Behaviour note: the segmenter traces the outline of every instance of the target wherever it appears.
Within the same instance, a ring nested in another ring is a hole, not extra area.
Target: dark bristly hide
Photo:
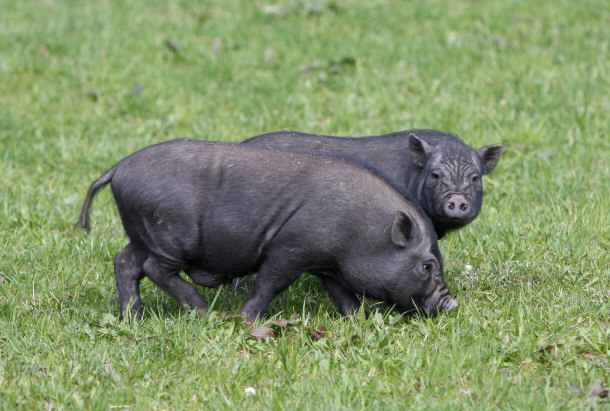
[[[264,314],[273,298],[305,272],[320,276],[342,315],[353,315],[360,306],[357,294],[385,301],[404,311],[419,309],[430,314],[454,309],[460,304],[451,297],[443,276],[443,265],[434,228],[417,203],[395,183],[362,166],[342,159],[262,149],[241,144],[215,143],[184,139],[166,142],[145,148],[123,159],[91,185],[77,225],[89,231],[88,210],[97,191],[110,182],[121,220],[131,243],[115,257],[115,274],[119,295],[121,315],[140,316],[139,284],[144,275],[184,306],[206,313],[208,306],[194,286],[180,277],[178,272],[183,271],[198,285],[214,287],[240,276],[258,272],[251,296],[242,309],[242,315],[252,320]]]
[[[498,144],[487,146],[475,151],[455,136],[434,130],[407,130],[390,134],[354,138],[317,135],[291,131],[282,131],[260,135],[246,140],[243,144],[288,151],[311,152],[334,156],[340,155],[355,158],[376,167],[405,187],[413,194],[433,223],[439,239],[443,237],[447,232],[461,228],[473,221],[481,210],[483,195],[482,176],[491,172],[499,162],[502,146]]]

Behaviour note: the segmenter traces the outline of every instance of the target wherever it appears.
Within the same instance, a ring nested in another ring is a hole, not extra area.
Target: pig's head
[[[431,315],[435,315],[439,312],[453,310],[460,305],[451,295],[444,279],[444,270],[442,258],[434,231],[421,224],[422,217],[413,214],[409,215],[405,210],[399,210],[392,224],[390,239],[398,260],[402,262],[402,269],[394,272],[396,282],[390,295],[392,300],[400,311],[408,312],[417,308]]]
[[[475,151],[458,139],[448,135],[439,144],[433,145],[413,134],[409,134],[409,141],[414,163],[421,168],[418,181],[416,196],[421,205],[432,220],[440,239],[446,232],[460,228],[472,222],[480,212],[483,198],[482,176],[491,172],[497,164],[500,157],[502,146],[498,144],[483,147]]]
[[[360,282],[361,293],[380,299],[394,305],[400,312],[412,312],[416,310],[432,315],[457,308],[460,304],[452,297],[444,279],[442,258],[438,246],[437,237],[429,220],[419,212],[407,211],[400,209],[396,213],[389,230],[385,230],[375,243],[366,245],[369,252],[362,252],[359,257],[359,268],[365,267],[366,275],[362,270],[356,279],[348,279],[352,284]],[[374,248],[378,252],[371,252]]]

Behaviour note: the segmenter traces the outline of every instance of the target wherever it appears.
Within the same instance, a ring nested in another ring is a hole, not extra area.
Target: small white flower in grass
[[[246,397],[247,396],[249,396],[256,395],[256,392],[254,388],[252,387],[247,387],[245,390]]]
[[[473,268],[473,266],[467,264],[465,267],[465,270],[468,272],[472,272]]]

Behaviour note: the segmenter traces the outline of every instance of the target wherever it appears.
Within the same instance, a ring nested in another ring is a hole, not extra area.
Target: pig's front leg
[[[274,297],[285,289],[300,276],[302,270],[298,269],[278,266],[274,267],[269,264],[264,264],[259,268],[257,277],[255,281],[251,297],[242,308],[241,316],[253,321],[263,316]]]
[[[341,314],[348,318],[354,316],[357,312],[361,305],[361,304],[356,295],[342,285],[335,279],[328,275],[321,275],[320,278],[321,278],[337,308]]]

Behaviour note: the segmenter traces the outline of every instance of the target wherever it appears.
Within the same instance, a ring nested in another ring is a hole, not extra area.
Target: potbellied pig
[[[240,144],[218,143],[181,139],[149,146],[124,158],[92,184],[82,208],[78,226],[89,231],[88,209],[96,192],[109,183],[125,230],[130,242],[115,258],[115,273],[119,296],[121,316],[140,314],[139,282],[145,276],[184,306],[207,313],[208,306],[195,287],[178,275],[182,270],[198,285],[212,287],[228,282],[235,277],[258,272],[251,296],[242,309],[242,315],[253,320],[264,313],[275,296],[305,272],[319,276],[339,310],[345,316],[351,316],[360,306],[357,294],[385,301],[403,311],[418,309],[431,314],[452,309],[460,305],[450,294],[443,277],[443,263],[432,224],[416,202],[403,188],[377,171],[343,159],[267,150]]]
[[[502,146],[498,144],[483,147],[475,151],[455,136],[434,130],[407,130],[390,134],[353,138],[309,134],[293,131],[283,131],[264,134],[245,140],[244,144],[289,151],[309,151],[330,155],[342,155],[355,157],[380,169],[409,190],[413,194],[433,223],[439,239],[449,231],[461,228],[473,221],[481,210],[483,195],[482,175],[490,173],[496,166],[500,157]]]

